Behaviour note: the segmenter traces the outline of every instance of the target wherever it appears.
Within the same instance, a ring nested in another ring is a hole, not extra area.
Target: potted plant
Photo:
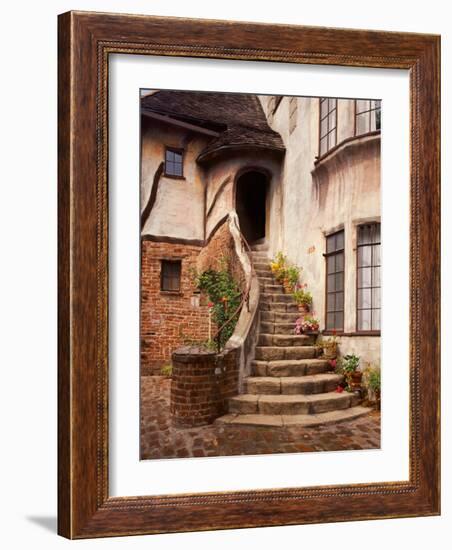
[[[300,313],[307,314],[310,310],[312,303],[312,294],[306,290],[307,284],[302,285],[298,284],[293,292],[293,296],[299,308]]]
[[[361,358],[353,354],[346,354],[341,360],[341,368],[346,380],[349,391],[361,391],[362,371],[358,370],[360,359]]]
[[[296,321],[295,326],[294,333],[298,335],[303,334],[317,334],[319,329],[319,322],[316,318],[311,315],[306,316],[298,318]]]
[[[380,410],[381,400],[381,372],[379,366],[367,368],[364,372],[364,384],[367,390],[368,396],[369,401],[375,404],[377,410]]]
[[[274,260],[270,261],[270,268],[273,274],[277,281],[281,282],[285,279],[286,275],[286,262],[287,264],[286,256],[281,253],[283,252],[278,252]]]
[[[291,266],[286,268],[284,280],[283,282],[286,293],[293,293],[298,283],[300,273],[300,269],[295,266]]]
[[[336,331],[332,330],[333,334],[331,338],[323,338],[321,343],[323,351],[323,355],[325,359],[335,359],[338,354],[338,344],[337,340]]]

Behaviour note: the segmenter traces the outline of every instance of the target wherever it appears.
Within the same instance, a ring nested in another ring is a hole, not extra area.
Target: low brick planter
[[[238,394],[238,372],[237,351],[233,350],[218,355],[213,352],[196,347],[183,347],[176,350],[172,356],[171,411],[173,425],[180,427],[195,427],[209,424],[227,412],[228,398]]]

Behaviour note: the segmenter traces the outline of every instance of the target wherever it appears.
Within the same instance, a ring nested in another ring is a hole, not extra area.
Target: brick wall
[[[171,387],[171,412],[174,426],[186,428],[210,424],[217,418],[228,412],[228,399],[238,394],[238,349],[234,349],[219,355],[196,348],[180,348],[172,355],[173,373]]]
[[[229,230],[227,219],[218,229],[211,238],[206,246],[200,252],[197,262],[197,268],[200,273],[209,269],[213,269],[217,270],[221,268],[221,258],[225,257],[228,262],[230,271],[234,279],[239,285],[243,292],[245,285],[245,276],[240,262],[235,252],[233,238]]]
[[[141,375],[159,374],[162,366],[171,362],[171,355],[174,350],[190,340],[199,341],[208,340],[208,308],[204,305],[199,305],[199,294],[195,294],[195,287],[192,280],[191,269],[196,266],[196,261],[201,247],[181,244],[161,243],[142,240],[141,249]],[[181,284],[180,293],[164,292],[160,290],[161,259],[174,260],[181,259]]]

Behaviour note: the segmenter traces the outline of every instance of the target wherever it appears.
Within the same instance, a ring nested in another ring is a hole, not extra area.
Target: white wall
[[[356,1],[326,0],[322,3],[296,3],[291,0],[260,4],[233,0],[223,3],[208,3],[204,1],[144,0],[51,0],[44,3],[6,2],[2,12],[2,80],[0,105],[2,145],[0,219],[2,266],[0,274],[1,364],[2,370],[0,408],[2,427],[0,483],[1,490],[2,546],[12,550],[22,548],[140,548],[169,549],[179,546],[186,548],[272,548],[310,546],[320,550],[349,548],[358,545],[370,550],[395,547],[401,544],[411,550],[430,548],[442,550],[450,547],[451,529],[451,409],[452,373],[447,363],[443,373],[444,417],[443,517],[288,527],[87,541],[76,543],[58,538],[54,532],[56,505],[56,24],[56,13],[76,9],[244,20],[407,31],[443,33],[442,59],[444,99],[443,104],[443,182],[450,182],[452,178],[450,153],[452,121],[450,103],[452,68],[452,29],[448,3],[437,0],[407,3],[384,0],[372,5]],[[452,193],[450,185],[444,185],[443,281],[449,280],[451,263]],[[444,291],[444,357],[451,357],[451,315],[449,293]],[[29,127],[27,146],[24,150],[24,130]]]

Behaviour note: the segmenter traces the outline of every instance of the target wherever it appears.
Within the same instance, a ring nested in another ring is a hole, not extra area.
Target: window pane
[[[335,327],[333,328],[339,329],[343,329],[344,324],[343,319],[344,321],[344,316],[343,312],[340,312],[335,314]]]
[[[340,250],[344,248],[344,233],[343,231],[336,233],[336,250]]]
[[[330,274],[335,272],[335,256],[331,256],[327,258],[327,273]]]
[[[325,136],[328,130],[328,118],[325,118],[325,119],[321,121],[320,133],[321,137]]]
[[[372,226],[367,224],[365,225],[358,226],[358,243],[359,245],[364,244],[370,244],[372,241],[371,235],[372,231],[371,230]]]
[[[358,267],[370,267],[371,265],[372,254],[371,253],[371,246],[362,246],[358,248]]]
[[[336,105],[336,99],[334,98],[329,98],[328,103],[329,103],[328,108],[329,112],[330,111],[334,109],[335,109]]]
[[[320,155],[324,155],[327,151],[327,136],[321,140],[320,143]]]
[[[342,252],[335,255],[336,262],[335,263],[335,271],[343,271],[344,267],[344,255]]]
[[[368,113],[364,113],[356,116],[356,134],[359,135],[366,133],[369,131],[369,115]]]
[[[335,311],[335,295],[334,293],[331,293],[327,294],[327,312]]]
[[[328,151],[336,145],[336,134],[335,130],[334,130],[330,132],[328,136]]]
[[[380,267],[375,267],[373,268],[372,269],[372,285],[377,287],[381,286],[380,277]]]
[[[166,161],[166,173],[172,175],[173,175],[175,170],[175,166],[174,162],[172,162],[168,161],[167,163]]]
[[[381,245],[375,245],[372,247],[373,251],[373,264],[374,266],[378,266],[381,265],[381,260],[380,256],[381,250]]]
[[[327,115],[328,109],[328,100],[326,99],[321,99],[320,102],[320,110],[321,118],[323,118]]]
[[[372,291],[372,307],[375,308],[379,308],[381,307],[380,300],[380,288],[373,288]]]
[[[369,110],[369,100],[356,100],[356,112],[357,114],[362,112],[365,111]]]
[[[370,268],[359,268],[358,271],[358,288],[365,287],[370,287],[372,283],[372,269]]]
[[[335,314],[333,313],[327,313],[326,327],[327,329],[331,329],[335,328]]]
[[[178,163],[177,163],[175,164],[174,165],[174,175],[181,176],[182,176],[183,172],[182,171],[182,164]]]
[[[358,292],[358,309],[362,309],[371,308],[371,289],[359,289]]]
[[[329,130],[331,130],[336,127],[336,115],[337,111],[336,110],[332,110],[334,111],[331,111],[328,117],[329,119]]]
[[[333,274],[334,275],[328,275],[327,280],[327,292],[334,292],[336,289],[336,278],[337,276]]]
[[[335,274],[336,282],[336,291],[339,291],[344,289],[344,273],[342,272]]]
[[[326,238],[327,244],[327,254],[336,250],[336,235],[334,234],[332,235],[331,235]]]
[[[372,330],[380,330],[381,326],[380,317],[380,309],[375,309],[373,310],[372,311]]]
[[[372,230],[373,228],[372,235],[372,241],[373,243],[377,243],[379,244],[381,240],[381,227],[380,223],[377,223],[372,225]]]
[[[174,161],[174,152],[169,150],[167,150],[166,153],[166,160],[169,161]]]
[[[361,310],[359,311],[358,312],[358,330],[371,330],[371,310]]]
[[[335,296],[336,296],[335,301],[335,311],[341,311],[343,310],[344,300],[344,293],[342,292],[337,292]]]

